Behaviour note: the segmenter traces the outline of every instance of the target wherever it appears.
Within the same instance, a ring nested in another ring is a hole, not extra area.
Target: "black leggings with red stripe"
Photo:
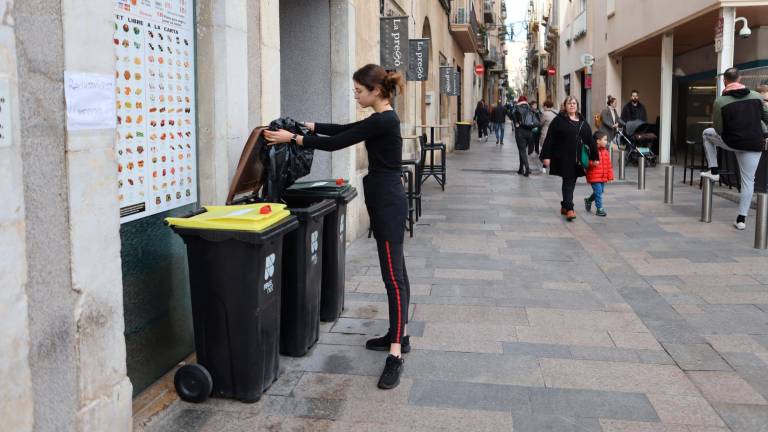
[[[380,264],[383,279],[387,291],[389,310],[389,334],[390,343],[402,343],[402,339],[405,335],[405,327],[408,320],[408,315],[410,295],[410,287],[406,269],[402,242],[391,242],[387,240],[377,240],[377,245]]]

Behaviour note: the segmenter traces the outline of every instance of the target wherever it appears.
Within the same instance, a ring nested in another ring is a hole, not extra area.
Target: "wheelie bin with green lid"
[[[357,196],[357,190],[342,179],[332,180],[297,182],[284,192],[282,198],[291,207],[302,207],[326,199],[334,200],[336,204],[336,210],[327,214],[325,218],[323,237],[323,263],[321,296],[320,319],[325,322],[333,322],[340,316],[344,305],[346,242],[346,211],[348,203]]]
[[[282,204],[252,204],[240,206],[208,206],[183,218],[167,218],[166,222],[184,241],[187,247],[195,343],[198,364],[185,365],[177,371],[174,381],[177,393],[185,401],[202,402],[210,396],[236,399],[248,403],[257,402],[263,393],[278,377],[279,361],[282,257],[283,239],[286,234],[297,228],[298,222]]]

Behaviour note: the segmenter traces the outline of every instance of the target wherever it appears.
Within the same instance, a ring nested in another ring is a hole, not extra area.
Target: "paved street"
[[[713,224],[699,223],[700,189],[681,184],[682,172],[678,167],[674,206],[663,204],[663,169],[648,169],[648,191],[637,191],[635,169],[628,168],[628,181],[608,185],[605,200],[607,219],[586,214],[581,203],[589,188],[582,180],[576,188],[577,222],[565,223],[559,214],[559,179],[538,174],[526,178],[516,175],[518,156],[508,123],[505,147],[473,141],[470,151],[451,154],[448,159],[448,186],[443,193],[431,179],[424,188],[424,214],[405,249],[412,291],[410,332],[414,350],[405,357],[405,376],[397,390],[382,391],[375,388],[386,354],[363,349],[366,338],[386,332],[387,306],[373,240],[361,237],[348,250],[346,311],[337,323],[323,325],[320,342],[305,359],[282,358],[283,374],[260,403],[249,405],[217,399],[198,405],[177,402],[153,420],[147,431],[374,431],[663,432],[768,431],[768,267],[765,252],[753,249],[754,219],[749,219],[746,233],[732,228],[737,204],[716,196]]]

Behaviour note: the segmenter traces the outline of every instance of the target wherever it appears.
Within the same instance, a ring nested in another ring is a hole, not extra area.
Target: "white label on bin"
[[[311,187],[315,187],[324,186],[329,182],[317,182],[313,184],[312,183]]]
[[[274,289],[274,285],[271,279],[273,277],[274,273],[275,260],[276,258],[274,253],[266,257],[264,279],[265,277],[264,291],[268,294],[272,293]]]
[[[339,241],[343,241],[345,229],[345,215],[342,215],[340,219],[339,232],[340,233],[339,237]]]
[[[319,246],[319,235],[318,231],[314,231],[311,235],[311,260],[313,265],[316,265],[318,261],[318,254],[317,254]]]

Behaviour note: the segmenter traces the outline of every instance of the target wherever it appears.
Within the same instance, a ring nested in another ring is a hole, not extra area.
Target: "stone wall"
[[[12,0],[0,0],[0,100],[0,125],[2,125],[0,143],[0,200],[3,204],[0,208],[0,270],[0,314],[5,322],[0,327],[0,380],[5,386],[3,401],[0,405],[0,416],[3,420],[3,427],[16,431],[31,431],[33,423],[33,396],[29,363],[30,344],[28,318],[28,303],[25,288],[27,277],[26,243],[25,236],[26,232],[20,140],[18,129],[19,123],[14,17]]]

